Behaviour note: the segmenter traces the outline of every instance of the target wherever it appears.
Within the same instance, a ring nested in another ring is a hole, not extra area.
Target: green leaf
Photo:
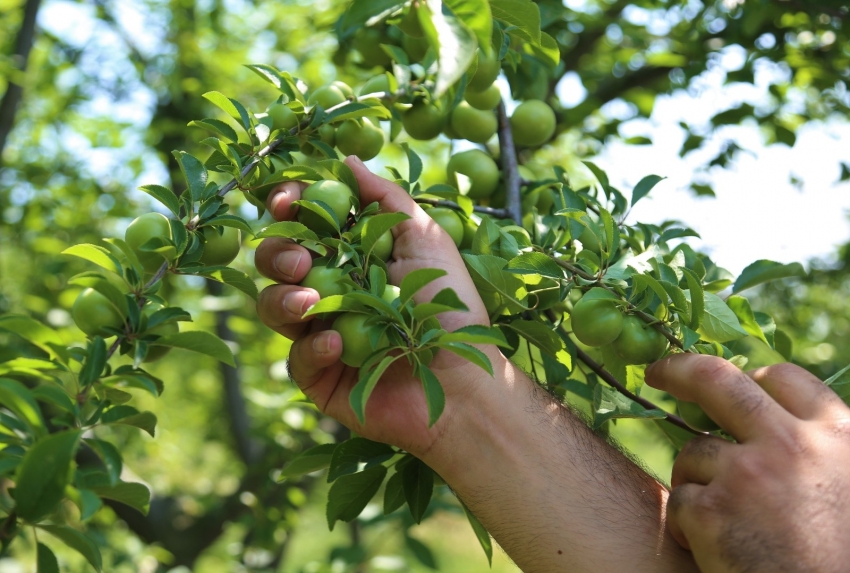
[[[449,11],[443,11],[443,0],[427,0],[419,7],[428,18],[420,18],[423,28],[431,46],[435,47],[437,54],[438,66],[434,96],[439,98],[462,77],[472,63],[476,54],[477,40],[474,34],[463,23]]]
[[[188,126],[202,128],[217,134],[227,139],[233,143],[238,143],[238,136],[235,130],[226,123],[221,120],[210,118],[200,120],[195,120],[188,123]]]
[[[280,237],[285,238],[318,241],[319,239],[318,235],[301,223],[289,221],[285,221],[272,224],[260,231],[256,236],[259,238]]]
[[[506,268],[511,273],[523,275],[538,275],[549,278],[558,279],[564,279],[564,270],[548,256],[542,253],[536,252],[529,253],[523,253],[509,261]]]
[[[203,198],[207,183],[208,177],[208,173],[202,162],[193,156],[183,151],[175,151],[173,154],[179,165],[186,181],[190,194],[193,201],[198,201]]]
[[[150,504],[150,490],[144,485],[140,483],[120,482],[113,486],[94,487],[90,488],[100,497],[117,501],[140,511],[142,514],[147,515]]]
[[[232,353],[229,347],[218,337],[210,333],[203,331],[187,331],[161,337],[150,344],[152,345],[174,347],[192,351],[210,356],[222,362],[231,366],[235,366],[235,361]]]
[[[57,559],[51,550],[45,545],[39,542],[37,545],[37,573],[58,573],[60,572]]]
[[[174,215],[179,216],[180,213],[178,197],[173,191],[165,187],[158,185],[144,185],[139,187],[140,190],[148,194],[169,209]]]
[[[98,379],[103,372],[107,361],[107,350],[105,342],[100,336],[95,336],[92,340],[87,351],[83,365],[79,373],[78,378],[79,384],[84,387],[89,385]]]
[[[35,437],[39,438],[47,434],[46,426],[39,407],[30,389],[19,381],[7,378],[0,378],[0,403],[11,411],[22,422],[26,423]]]
[[[139,412],[135,408],[128,406],[117,406],[104,413],[100,421],[105,424],[115,424],[132,426],[141,429],[146,432],[152,437],[154,437],[157,420],[156,416],[151,412]]]
[[[75,529],[68,526],[60,525],[39,525],[38,527],[60,540],[68,546],[84,556],[89,563],[99,572],[102,570],[102,560],[100,552],[97,546],[91,539]]]
[[[634,188],[631,201],[631,205],[633,206],[650,192],[654,186],[665,178],[655,175],[648,175],[642,179]]]
[[[805,271],[800,263],[783,264],[768,260],[758,260],[745,268],[735,282],[733,288],[733,294],[737,294],[744,290],[770,281],[784,278],[805,276]]]
[[[492,541],[488,532],[473,513],[469,509],[466,505],[461,502],[461,504],[468,520],[478,540],[488,559],[488,563],[492,566],[492,556],[493,554]]]
[[[313,447],[301,453],[290,461],[279,474],[278,481],[297,477],[323,469],[327,468],[330,464],[333,453],[337,446],[336,444],[322,444]]]
[[[37,321],[27,316],[14,314],[0,315],[0,330],[4,330],[19,336],[45,351],[51,359],[61,358],[65,362],[68,356],[65,344],[61,337],[52,329]]]
[[[332,482],[342,476],[354,473],[358,470],[359,464],[363,463],[368,467],[387,461],[395,455],[395,450],[388,445],[359,437],[354,437],[337,445],[333,453],[328,474],[328,482]]]
[[[625,418],[654,419],[666,419],[666,413],[659,409],[647,409],[615,389],[598,384],[594,387],[593,400],[593,406],[594,412],[593,427],[598,428],[610,419]]]
[[[249,296],[257,302],[259,293],[256,285],[252,279],[246,274],[233,268],[226,267],[209,272],[204,272],[203,275],[209,278],[233,287]]]
[[[77,490],[78,498],[73,500],[80,510],[80,520],[84,522],[91,518],[97,511],[103,507],[103,502],[93,491],[86,489]]]
[[[365,25],[370,26],[380,21],[392,13],[401,9],[407,0],[353,0],[349,5],[339,23],[340,35],[345,38],[351,35],[357,30]]]
[[[700,326],[705,309],[705,295],[700,281],[695,273],[691,270],[687,268],[682,268],[688,287],[686,292],[686,296],[691,305],[690,320],[688,323],[688,327],[693,330],[697,330]]]
[[[425,365],[420,365],[419,370],[419,377],[422,384],[425,395],[429,416],[429,428],[434,425],[441,415],[445,407],[445,395],[440,382],[436,375]]]
[[[387,468],[381,465],[376,465],[361,472],[341,477],[333,483],[329,491],[326,512],[329,527],[332,531],[337,520],[349,522],[355,519],[362,511],[379,489],[387,473]]]
[[[485,370],[491,376],[493,376],[492,366],[487,356],[482,352],[476,348],[467,344],[459,342],[450,342],[446,343],[437,343],[436,346],[449,351],[461,357]]]
[[[524,282],[512,273],[503,270],[506,264],[504,259],[488,255],[478,255],[462,254],[476,287],[484,302],[490,315],[498,314],[505,309],[514,313],[526,311],[530,308],[522,302],[527,298],[527,291]]]
[[[419,540],[409,535],[405,535],[405,542],[408,549],[413,553],[417,560],[425,566],[433,570],[439,570],[438,564],[434,555],[430,548]]]
[[[350,167],[342,161],[332,159],[328,159],[317,162],[317,164],[329,172],[339,181],[345,184],[353,191],[355,196],[359,197],[360,190],[358,181]],[[379,106],[385,110],[386,108]]]
[[[491,43],[493,24],[493,18],[488,0],[445,0],[444,2],[464,25],[475,34],[479,46],[489,49]]]
[[[116,447],[110,443],[105,441],[92,438],[84,439],[84,443],[90,447],[100,458],[103,462],[110,480],[113,485],[119,482],[123,464],[122,456]]]
[[[724,343],[744,337],[748,334],[741,326],[737,317],[724,301],[714,294],[708,292],[704,293],[705,301],[705,311],[701,327],[698,331],[703,339],[710,342]]]
[[[203,97],[218,107],[228,115],[237,121],[247,130],[250,128],[250,120],[243,106],[236,101],[216,91],[204,93]]]
[[[375,368],[368,370],[361,368],[360,377],[358,381],[351,391],[349,400],[352,408],[361,424],[365,423],[365,412],[366,404],[371,394],[383,373],[389,366],[393,362],[399,358],[399,356],[386,356],[379,362]]]
[[[504,335],[498,327],[490,327],[482,325],[470,325],[458,329],[439,338],[439,342],[462,342],[470,344],[492,344],[506,348],[510,346],[505,339]]]
[[[378,102],[370,102],[350,102],[335,109],[324,118],[325,123],[336,122],[341,122],[346,120],[355,119],[366,117],[376,117],[382,119],[389,119],[392,113],[385,107]]]
[[[733,312],[740,322],[740,324],[747,333],[761,340],[770,347],[770,345],[755,317],[754,313],[748,301],[745,297],[735,295],[729,297],[725,302]]]
[[[31,391],[32,396],[37,400],[44,403],[49,403],[68,412],[73,414],[75,411],[75,404],[65,390],[57,385],[50,383],[35,387]]]
[[[388,515],[401,507],[405,501],[402,480],[402,474],[397,471],[387,481],[384,492],[383,509],[384,515]]]
[[[412,271],[406,274],[402,280],[400,286],[400,304],[403,306],[420,290],[430,283],[448,274],[444,269],[425,268]]]
[[[559,353],[563,348],[563,342],[557,334],[553,331],[551,327],[537,321],[521,320],[516,320],[500,325],[511,329],[546,353],[557,358]]]
[[[511,30],[527,41],[539,45],[541,41],[541,25],[540,14],[538,6],[529,0],[489,0],[493,18],[517,29]]]
[[[105,248],[91,244],[78,244],[62,251],[62,254],[77,256],[93,263],[120,276],[124,273],[119,261]]]
[[[372,216],[366,221],[361,232],[361,245],[364,253],[369,254],[383,234],[396,225],[411,218],[403,213],[387,213]]]
[[[401,469],[403,491],[412,516],[416,523],[420,523],[428,507],[433,493],[434,479],[434,471],[424,463],[415,457]]]
[[[16,509],[19,516],[27,521],[36,522],[49,514],[64,497],[64,491],[69,482],[71,465],[81,434],[77,429],[53,434],[42,439],[27,451],[21,464],[18,469],[15,480],[16,485],[15,492]]]
[[[364,306],[356,296],[350,296],[355,293],[350,293],[346,295],[331,295],[321,299],[304,313],[304,317],[312,316],[323,313],[349,311],[364,311]]]
[[[418,154],[411,148],[409,144],[405,142],[402,146],[407,155],[409,169],[408,180],[411,184],[419,180],[423,167],[422,161]]]

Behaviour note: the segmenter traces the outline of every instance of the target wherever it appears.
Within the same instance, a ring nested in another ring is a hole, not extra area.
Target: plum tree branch
[[[498,127],[498,134],[500,149],[500,157],[506,190],[506,209],[508,216],[518,224],[522,224],[522,209],[520,193],[521,182],[518,167],[516,151],[509,117],[503,100],[500,100],[497,107]]]

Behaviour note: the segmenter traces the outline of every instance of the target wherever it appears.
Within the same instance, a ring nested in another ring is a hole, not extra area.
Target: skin
[[[437,353],[430,366],[444,386],[447,407],[439,421],[429,430],[427,409],[421,385],[405,363],[395,363],[375,389],[367,407],[365,426],[358,423],[349,405],[349,394],[357,379],[357,370],[340,363],[342,344],[338,333],[326,330],[329,325],[300,317],[318,298],[317,292],[296,285],[310,267],[310,254],[300,246],[278,239],[266,239],[257,250],[256,263],[260,272],[280,283],[264,289],[257,307],[263,322],[294,341],[289,355],[292,377],[321,410],[366,438],[403,447],[427,463],[453,488],[525,573],[565,571],[696,571],[690,556],[667,534],[663,520],[666,489],[588,428],[579,418],[539,389],[494,347],[480,346],[494,367],[495,379],[451,353]],[[416,295],[417,302],[429,301],[439,290],[452,286],[470,310],[462,313],[445,313],[439,317],[442,326],[450,331],[469,324],[488,324],[488,315],[452,239],[398,186],[370,173],[359,160],[349,157],[346,161],[358,179],[363,202],[378,201],[383,212],[404,212],[412,217],[394,228],[394,255],[388,266],[390,282],[397,285],[405,274],[423,267],[442,268],[449,273]],[[292,219],[291,203],[299,198],[303,184],[287,182],[271,193],[267,205],[275,220]]]
[[[702,572],[808,572],[829,573],[846,571],[850,550],[846,537],[850,512],[850,472],[850,410],[839,397],[814,376],[793,364],[780,364],[744,373],[725,361],[710,356],[680,355],[663,359],[646,370],[646,382],[683,400],[698,403],[737,443],[710,436],[699,437],[686,444],[673,466],[672,491],[668,504],[668,524],[672,534],[685,547],[690,547]]]

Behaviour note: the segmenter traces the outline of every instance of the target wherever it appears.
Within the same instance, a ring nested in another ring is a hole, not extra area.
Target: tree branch
[[[33,44],[37,14],[40,6],[40,0],[28,0],[25,5],[22,23],[16,40],[15,49],[12,59],[17,65],[22,74],[26,72],[29,54]],[[15,81],[14,77],[10,77],[7,89],[0,104],[0,165],[2,165],[2,157],[5,146],[14,124],[14,120],[18,106],[23,94],[23,86]]]
[[[497,108],[500,155],[506,190],[506,212],[518,225],[522,225],[522,209],[520,193],[520,179],[515,146],[510,123],[503,100],[500,100]]]

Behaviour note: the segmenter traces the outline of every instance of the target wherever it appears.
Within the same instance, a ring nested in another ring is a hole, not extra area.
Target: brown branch
[[[440,200],[418,197],[414,197],[416,202],[436,206],[445,207],[460,211],[464,210],[458,203],[447,200]],[[509,218],[510,216],[506,209],[488,207],[484,206],[474,205],[472,210],[475,212],[482,213],[497,218]]]
[[[26,71],[29,55],[34,39],[36,19],[40,5],[40,0],[29,0],[25,3],[22,24],[16,39],[15,50],[10,59],[15,63],[22,74]],[[15,80],[14,76],[10,76],[7,89],[0,104],[0,165],[2,165],[3,150],[14,125],[14,120],[18,106],[23,94],[23,86]]]
[[[498,131],[500,150],[500,157],[506,190],[506,210],[510,217],[518,224],[522,224],[522,209],[520,193],[520,179],[515,146],[512,134],[510,121],[506,111],[504,101],[500,100],[497,108],[498,124]]]

